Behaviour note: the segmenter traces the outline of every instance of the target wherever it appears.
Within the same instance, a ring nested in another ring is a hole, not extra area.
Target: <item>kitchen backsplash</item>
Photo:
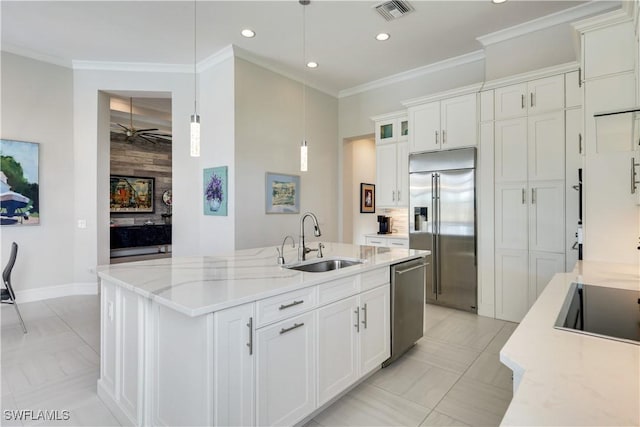
[[[385,215],[393,217],[393,224],[392,229],[394,233],[403,234],[408,234],[408,211],[405,207],[404,209],[380,209],[378,215]]]

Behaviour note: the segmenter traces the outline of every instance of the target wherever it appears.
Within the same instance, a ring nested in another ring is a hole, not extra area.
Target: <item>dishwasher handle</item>
[[[423,268],[427,266],[428,265],[427,263],[423,263],[403,270],[395,270],[395,274],[401,275],[410,271]]]

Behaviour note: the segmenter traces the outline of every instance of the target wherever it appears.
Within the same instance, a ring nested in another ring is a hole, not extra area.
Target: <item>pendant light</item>
[[[306,137],[306,78],[306,67],[303,72],[302,104],[303,120],[303,137],[300,148],[300,170],[304,172],[308,171],[308,149]],[[303,63],[306,63],[306,13],[305,8],[310,2],[310,0],[299,0],[299,2],[303,7],[303,35],[302,39],[303,49]]]
[[[196,32],[196,27],[197,19],[196,10],[197,0],[194,0],[194,22],[193,26],[194,30],[194,60],[193,69],[194,91],[194,113],[191,117],[190,124],[190,153],[192,157],[200,157],[200,117],[197,112],[197,82],[196,63],[197,59],[196,52],[196,39],[197,41]]]

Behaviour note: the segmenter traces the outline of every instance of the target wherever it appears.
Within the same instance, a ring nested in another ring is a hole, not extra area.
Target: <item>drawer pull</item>
[[[304,303],[304,300],[300,300],[298,301],[294,300],[292,303],[288,304],[285,305],[285,304],[280,305],[279,310],[283,310],[300,304]]]
[[[392,242],[392,246],[393,245],[403,246],[404,244],[405,243],[396,242]]]
[[[294,323],[294,325],[288,328],[282,328],[280,332],[280,334],[284,334],[288,332],[298,328],[304,326],[304,322],[300,323]]]

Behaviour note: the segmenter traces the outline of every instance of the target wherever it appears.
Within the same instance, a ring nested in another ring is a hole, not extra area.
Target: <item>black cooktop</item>
[[[640,291],[611,288],[576,283],[572,283],[571,287],[556,321],[555,328],[617,340],[640,345]]]

